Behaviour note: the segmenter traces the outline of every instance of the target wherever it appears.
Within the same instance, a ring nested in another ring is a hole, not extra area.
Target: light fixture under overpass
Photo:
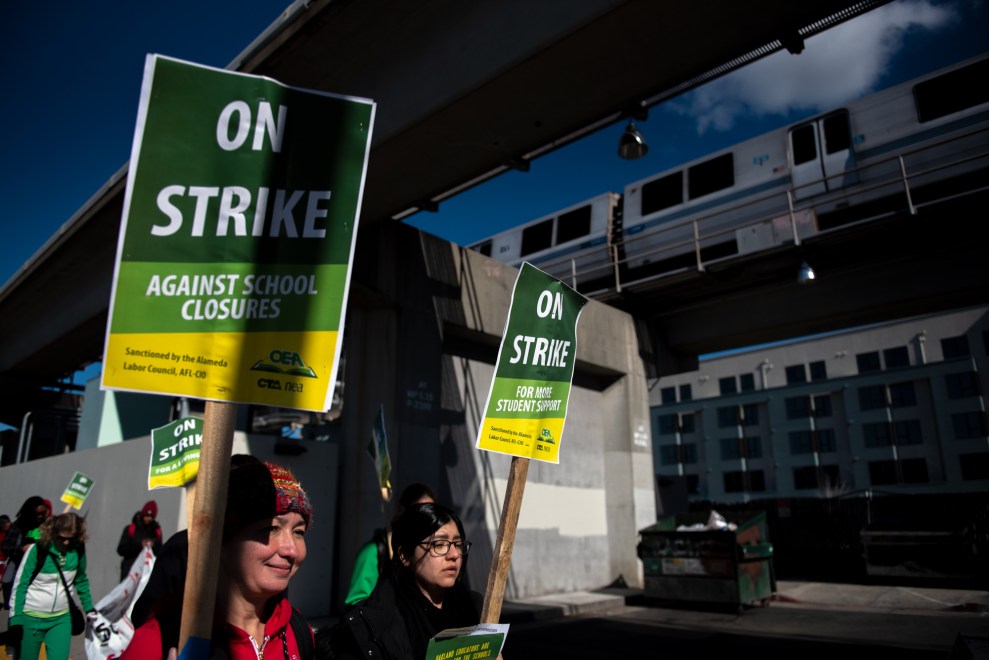
[[[816,274],[806,261],[801,264],[798,274],[798,284],[806,284],[816,280]]]
[[[630,117],[628,125],[619,140],[618,155],[622,158],[628,160],[633,160],[643,157],[648,151],[648,147],[642,135],[635,126],[634,122]]]

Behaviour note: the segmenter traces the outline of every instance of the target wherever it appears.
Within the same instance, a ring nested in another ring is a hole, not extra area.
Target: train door
[[[803,199],[826,192],[834,191],[857,181],[857,174],[849,171],[855,168],[855,156],[852,148],[851,129],[847,111],[841,110],[795,127],[789,131],[789,146],[791,157],[791,175],[796,199]]]

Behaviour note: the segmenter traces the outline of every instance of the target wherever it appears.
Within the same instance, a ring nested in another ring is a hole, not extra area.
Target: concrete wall
[[[95,487],[80,511],[86,516],[89,536],[87,545],[88,571],[94,601],[105,595],[118,583],[120,562],[116,549],[122,530],[145,502],[153,498],[159,506],[158,520],[166,537],[185,527],[185,490],[174,488],[147,490],[150,438],[145,438],[29,462],[0,469],[0,512],[13,516],[26,498],[35,494],[50,499],[57,514],[66,506],[58,500],[76,470],[95,479]],[[287,466],[297,475],[313,502],[315,522],[307,536],[308,557],[294,579],[290,591],[293,604],[309,617],[325,616],[330,613],[331,599],[337,476],[339,469],[336,446],[328,443],[307,443],[308,451],[298,457],[276,456],[272,450],[275,442],[269,437],[249,437],[237,432],[233,452],[246,453]]]
[[[356,549],[391,515],[391,504],[382,507],[365,451],[374,414],[384,406],[396,492],[412,481],[426,481],[460,513],[473,546],[467,570],[472,588],[484,592],[511,458],[473,449],[517,273],[514,269],[404,225],[361,236],[355,274],[345,340],[347,363],[344,425],[342,498],[349,505],[340,512],[341,583],[346,582]],[[637,530],[656,520],[647,388],[631,316],[592,301],[584,308],[578,328],[575,378],[558,466],[531,461],[506,596],[523,597],[605,586],[621,576],[630,584],[640,584],[641,565],[636,556]],[[376,254],[360,254],[362,244]]]

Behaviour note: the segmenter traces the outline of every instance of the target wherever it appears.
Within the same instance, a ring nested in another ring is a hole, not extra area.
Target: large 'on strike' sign
[[[269,79],[214,69],[153,55],[147,59],[120,234],[104,360],[103,388],[326,411],[331,401],[340,352],[340,341],[375,106],[371,101],[288,87]]]

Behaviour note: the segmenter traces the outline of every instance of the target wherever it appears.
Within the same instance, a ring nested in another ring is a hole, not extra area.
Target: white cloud
[[[927,0],[898,0],[808,39],[804,51],[797,56],[781,51],[704,86],[669,106],[673,110],[696,119],[699,134],[711,129],[724,131],[733,128],[736,117],[744,114],[760,115],[785,114],[791,110],[825,110],[874,90],[895,54],[902,48],[906,31],[913,29],[934,30],[945,26],[958,17],[954,8]]]

